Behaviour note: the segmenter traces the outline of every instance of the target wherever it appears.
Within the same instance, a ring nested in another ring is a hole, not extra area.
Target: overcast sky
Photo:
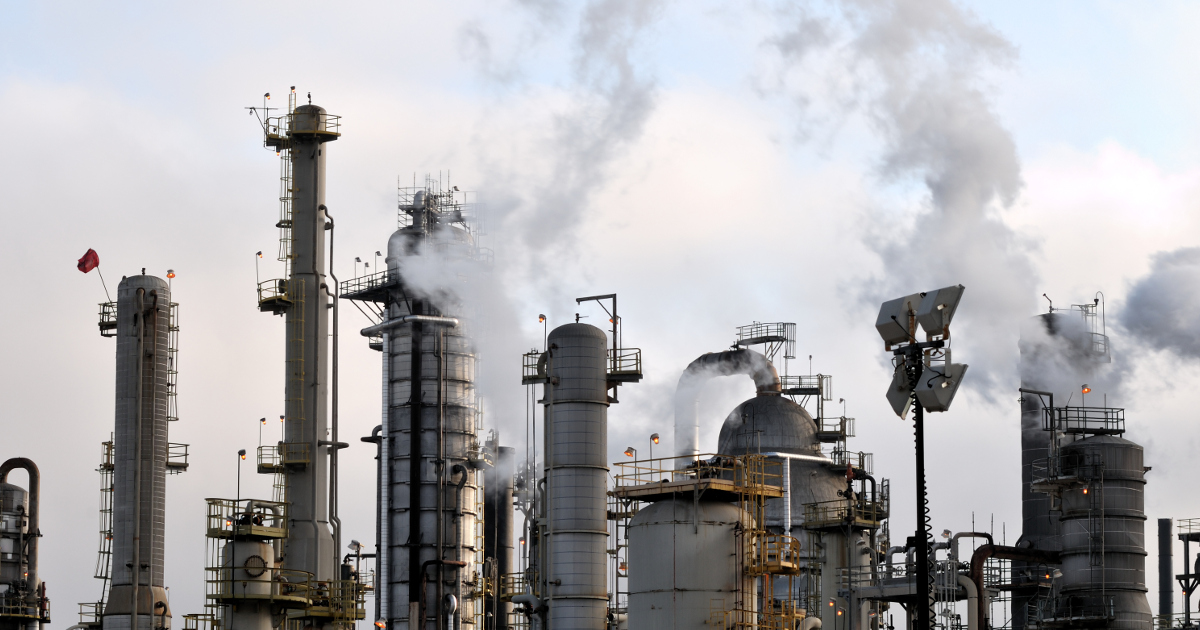
[[[1106,399],[1127,410],[1128,437],[1146,446],[1148,518],[1200,516],[1194,488],[1200,343],[1194,324],[1200,301],[1200,192],[1196,4],[1180,3],[847,0],[840,2],[406,2],[344,8],[334,5],[0,3],[0,106],[7,149],[0,153],[3,205],[0,259],[10,275],[0,366],[0,458],[31,456],[43,470],[42,568],[59,628],[75,623],[75,602],[94,601],[99,448],[113,424],[113,341],[96,334],[100,278],[76,272],[74,261],[89,247],[98,250],[110,293],[124,274],[177,272],[173,296],[181,305],[180,420],[170,438],[191,444],[191,470],[168,481],[167,574],[174,615],[203,611],[203,498],[234,495],[237,449],[257,446],[260,417],[277,417],[282,410],[284,325],[255,309],[255,251],[266,251],[261,277],[276,277],[278,161],[245,108],[292,86],[343,119],[343,137],[329,147],[327,202],[337,222],[336,274],[355,276],[354,256],[372,261],[396,225],[396,181],[440,173],[488,204],[495,253],[493,326],[500,340],[484,347],[490,422],[522,447],[519,353],[539,343],[539,312],[557,326],[578,312],[602,323],[598,310],[574,305],[575,296],[618,292],[628,345],[643,348],[646,379],[626,388],[610,413],[610,457],[658,432],[671,449],[671,397],[680,372],[697,355],[729,346],[736,326],[758,320],[798,323],[795,373],[827,372],[859,430],[851,447],[874,453],[876,475],[892,478],[894,539],[911,534],[912,428],[892,415],[883,396],[891,370],[872,324],[879,301],[960,281],[967,287],[956,323],[954,360],[972,365],[952,412],[930,417],[928,470],[934,531],[989,528],[1015,542],[1020,526],[1016,338],[1021,321],[1047,307],[1089,301],[1101,290],[1121,382]],[[356,333],[366,321],[349,307],[342,314],[342,437],[354,445],[342,455],[344,538],[374,539],[373,449],[357,441],[379,422],[379,358]],[[713,449],[721,419],[754,389],[749,380],[730,377],[704,396],[702,451]],[[269,495],[269,480],[245,466],[242,495]]]

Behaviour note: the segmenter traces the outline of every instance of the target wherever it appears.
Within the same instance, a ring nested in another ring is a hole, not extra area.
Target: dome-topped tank
[[[821,454],[814,421],[804,408],[787,398],[779,395],[763,394],[742,403],[729,414],[720,431],[718,443],[718,453],[732,455],[777,452],[816,456]],[[804,519],[804,505],[808,503],[837,500],[837,492],[845,487],[844,477],[817,462],[789,460],[791,483],[792,536],[798,535]],[[767,502],[765,524],[770,530],[782,531],[784,520],[782,499]]]

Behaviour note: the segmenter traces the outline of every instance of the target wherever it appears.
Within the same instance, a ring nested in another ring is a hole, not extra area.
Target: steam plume
[[[1153,258],[1152,270],[1132,286],[1119,321],[1132,337],[1154,349],[1170,351],[1184,359],[1200,359],[1200,284],[1200,248],[1192,247],[1156,254]]]
[[[999,33],[950,0],[843,0],[833,14],[821,15],[807,5],[790,7],[791,28],[769,41],[783,62],[783,83],[794,86],[811,71],[810,57],[820,54],[838,61],[820,85],[833,95],[834,109],[847,116],[861,108],[883,142],[877,173],[887,184],[921,181],[928,194],[916,215],[906,222],[881,209],[870,212],[874,225],[863,238],[880,257],[885,269],[859,297],[873,306],[887,298],[958,283],[969,287],[957,319],[967,349],[955,358],[972,364],[973,388],[990,398],[1000,380],[1008,382],[1015,370],[1017,332],[1021,319],[1033,313],[1036,276],[1025,245],[1003,221],[999,212],[1012,204],[1021,186],[1020,170],[1013,141],[998,119],[981,84],[984,73],[1005,64],[1015,56],[1014,49]],[[794,100],[804,106],[802,117],[811,114],[809,89],[790,88]]]

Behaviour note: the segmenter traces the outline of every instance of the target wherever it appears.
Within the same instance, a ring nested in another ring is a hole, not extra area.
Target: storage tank
[[[472,573],[466,565],[474,560],[478,494],[483,472],[473,468],[479,456],[475,378],[475,351],[469,322],[462,317],[463,302],[443,276],[455,277],[450,267],[471,260],[474,250],[471,232],[452,224],[435,202],[442,197],[419,191],[404,210],[412,216],[412,224],[395,232],[389,239],[387,261],[389,278],[394,279],[387,290],[386,319],[379,327],[384,337],[385,418],[382,451],[388,463],[379,513],[382,554],[380,612],[388,627],[403,630],[442,630],[452,614],[454,626],[474,627],[476,601],[470,596]],[[454,595],[459,603],[456,612],[448,612],[446,596]],[[413,614],[423,618],[423,623],[410,620]]]
[[[544,594],[549,608],[549,626],[555,630],[604,630],[608,599],[606,572],[607,535],[606,491],[607,459],[607,338],[603,331],[591,325],[575,323],[557,327],[548,335],[549,353],[547,363],[550,380],[544,400],[547,428],[545,432],[546,518],[543,552],[546,557]]]
[[[129,630],[134,627],[131,616],[136,614],[136,629],[170,628],[171,616],[164,580],[165,497],[168,453],[168,394],[170,293],[167,281],[143,274],[122,279],[118,288],[116,342],[116,411],[114,441],[114,461],[112,585],[102,618],[104,630]]]
[[[756,610],[755,579],[747,575],[745,561],[747,554],[739,552],[741,531],[752,526],[749,516],[733,503],[703,500],[695,503],[689,498],[661,500],[641,509],[630,522],[628,528],[628,559],[629,588],[628,621],[630,630],[656,630],[664,628],[703,628],[711,623],[710,612],[716,610]],[[748,601],[738,602],[739,593],[746,594]]]
[[[1061,537],[1062,577],[1058,580],[1059,604],[1055,612],[1057,619],[1093,619],[1088,626],[1133,630],[1150,630],[1154,624],[1145,581],[1145,532],[1143,447],[1128,440],[1110,435],[1098,435],[1071,443],[1061,449],[1064,473],[1077,475],[1082,481],[1078,486],[1062,491]]]

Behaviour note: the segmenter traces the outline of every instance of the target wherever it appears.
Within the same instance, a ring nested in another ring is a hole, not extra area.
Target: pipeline
[[[695,360],[685,369],[678,382],[675,398],[675,423],[674,428],[677,456],[698,455],[699,433],[698,396],[704,384],[713,377],[740,374],[748,375],[753,379],[759,395],[777,395],[781,393],[781,383],[777,371],[768,359],[759,353],[745,348],[714,353],[706,353]]]
[[[1026,561],[1049,564],[1059,564],[1059,552],[988,544],[976,549],[972,556],[970,579],[975,585],[978,596],[978,613],[980,622],[984,628],[990,627],[989,616],[989,600],[984,582],[984,566],[987,559],[991,558]]]
[[[791,536],[792,522],[790,461],[782,467],[783,502],[785,506],[784,513],[784,536]],[[832,459],[822,456],[776,452],[762,453],[762,456],[780,458],[786,460],[807,461],[825,464],[833,464]]]
[[[339,300],[340,289],[338,279],[334,272],[334,244],[335,226],[333,217],[329,213],[327,208],[323,203],[318,209],[323,210],[329,221],[329,259],[327,263],[329,274],[334,281],[334,287],[338,292],[329,294],[333,298],[332,319],[332,335],[331,414],[331,435],[330,460],[328,509],[330,522],[333,526],[334,540],[334,565],[338,566],[338,555],[341,548],[341,522],[338,513],[338,468],[339,452],[342,447],[339,443],[338,404],[338,380]]]

